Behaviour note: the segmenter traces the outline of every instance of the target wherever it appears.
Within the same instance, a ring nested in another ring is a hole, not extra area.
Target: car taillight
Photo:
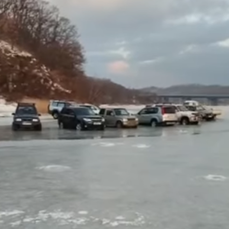
[[[163,107],[161,108],[162,112],[162,115],[166,114],[165,113],[165,108]]]

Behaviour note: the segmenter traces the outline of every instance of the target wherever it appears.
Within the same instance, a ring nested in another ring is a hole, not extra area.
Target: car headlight
[[[16,118],[16,122],[17,121],[19,122],[23,120],[20,118]]]
[[[92,120],[88,118],[83,118],[83,120],[87,122],[91,122]]]
[[[33,122],[38,122],[40,120],[36,119],[32,119]]]
[[[135,118],[135,121],[138,121],[138,118]]]
[[[123,118],[123,122],[127,122],[127,119],[125,118]]]
[[[105,118],[102,118],[102,122],[105,122]]]

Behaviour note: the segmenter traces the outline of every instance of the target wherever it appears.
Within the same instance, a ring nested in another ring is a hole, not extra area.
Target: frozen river
[[[137,130],[107,130],[103,132],[86,132],[79,134],[73,131],[58,130],[56,122],[45,120],[43,133],[26,132],[22,133],[12,133],[7,119],[1,123],[0,136],[0,229],[14,228],[27,229],[70,229],[75,228],[96,229],[111,228],[115,227],[125,229],[133,228],[156,229],[228,229],[229,219],[229,168],[228,164],[229,158],[229,117],[226,109],[223,115],[217,122],[205,123],[199,127],[151,128],[144,127]]]

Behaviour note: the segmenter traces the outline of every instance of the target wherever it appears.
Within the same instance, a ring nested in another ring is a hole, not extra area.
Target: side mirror
[[[13,117],[15,114],[16,113],[12,113]]]

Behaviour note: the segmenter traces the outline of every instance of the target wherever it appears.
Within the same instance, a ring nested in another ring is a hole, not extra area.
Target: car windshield
[[[34,108],[36,107],[28,106],[26,107],[18,107],[16,113],[18,115],[23,115],[27,114],[36,115],[37,113],[36,109]]]
[[[197,105],[197,110],[202,111],[206,109],[202,106],[200,105],[199,105],[198,107]]]
[[[95,113],[91,110],[93,109],[87,108],[74,108],[74,112],[78,115],[95,115]]]
[[[114,109],[115,115],[119,116],[128,115],[129,115],[129,112],[125,109]]]
[[[188,111],[188,109],[184,106],[177,106],[177,108],[181,111]]]

